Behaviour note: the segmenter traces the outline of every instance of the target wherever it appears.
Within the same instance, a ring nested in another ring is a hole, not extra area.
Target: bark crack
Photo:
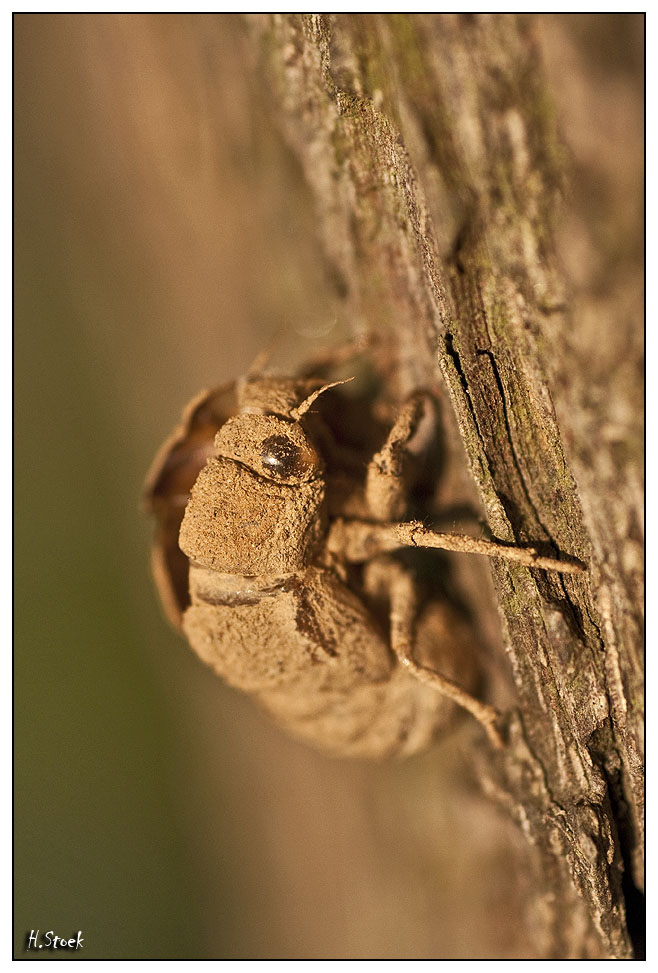
[[[545,525],[529,490],[523,473],[520,464],[515,446],[508,410],[504,386],[500,374],[495,357],[492,351],[488,349],[476,349],[476,356],[481,357],[486,357],[489,361],[496,385],[501,403],[504,421],[510,448],[510,452],[523,494],[538,524],[549,541],[553,554],[557,553],[558,549],[551,537],[551,533]]]

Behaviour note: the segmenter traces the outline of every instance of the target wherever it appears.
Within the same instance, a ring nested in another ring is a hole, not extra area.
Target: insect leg
[[[410,482],[415,476],[413,461],[424,452],[428,440],[435,433],[436,418],[429,396],[420,392],[407,401],[390,431],[385,443],[369,464],[366,481],[366,503],[375,518],[387,521],[397,519],[404,515],[408,499]]]
[[[468,711],[481,723],[493,745],[498,749],[504,746],[503,739],[495,726],[500,714],[494,707],[477,699],[458,684],[435,670],[419,663],[414,658],[415,624],[418,613],[418,600],[413,576],[400,565],[389,559],[381,560],[387,582],[390,607],[390,633],[391,647],[400,664],[416,678]]]
[[[582,573],[586,567],[578,560],[561,560],[540,555],[534,547],[520,547],[459,534],[437,532],[427,527],[420,521],[397,523],[379,523],[362,520],[335,519],[331,527],[327,542],[328,550],[346,560],[357,563],[364,562],[377,555],[406,547],[433,548],[458,552],[475,553],[517,562],[525,566],[565,573]]]

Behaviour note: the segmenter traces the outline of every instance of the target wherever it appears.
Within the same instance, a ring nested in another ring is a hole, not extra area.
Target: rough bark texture
[[[495,763],[481,759],[482,784],[518,823],[535,849],[543,882],[536,934],[540,954],[563,957],[628,957],[641,948],[643,865],[642,478],[641,134],[623,129],[622,117],[641,117],[637,76],[643,30],[641,17],[589,18],[589,25],[540,17],[428,15],[251,16],[254,44],[272,84],[272,109],[314,192],[328,273],[347,302],[355,331],[392,334],[400,347],[399,393],[443,379],[490,529],[501,540],[536,543],[543,553],[575,555],[590,567],[584,576],[555,576],[496,561],[491,564],[508,654],[516,701],[509,723],[509,748]],[[614,60],[615,35],[622,33],[621,45],[638,52],[635,67]]]

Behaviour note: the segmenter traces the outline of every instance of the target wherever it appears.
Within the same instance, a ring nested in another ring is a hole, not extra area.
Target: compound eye
[[[301,447],[284,435],[274,435],[264,440],[261,445],[261,460],[264,468],[270,476],[283,479],[300,478],[313,467],[317,465],[317,458],[312,450]]]

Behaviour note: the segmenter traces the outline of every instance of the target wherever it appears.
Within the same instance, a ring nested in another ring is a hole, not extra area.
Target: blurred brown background
[[[320,273],[312,207],[300,173],[269,117],[264,78],[241,16],[20,15],[15,18],[15,435],[16,956],[31,928],[85,936],[84,957],[350,957],[531,955],[517,919],[525,890],[509,880],[525,853],[515,831],[463,780],[458,744],[476,730],[466,723],[443,746],[407,763],[376,766],[327,760],[283,736],[250,702],[227,690],[162,621],[148,572],[149,527],[138,510],[141,483],[154,452],[193,393],[239,375],[273,334],[278,334],[275,364],[285,370],[314,348],[340,338],[346,330],[338,297]],[[469,801],[454,802],[462,787]]]

